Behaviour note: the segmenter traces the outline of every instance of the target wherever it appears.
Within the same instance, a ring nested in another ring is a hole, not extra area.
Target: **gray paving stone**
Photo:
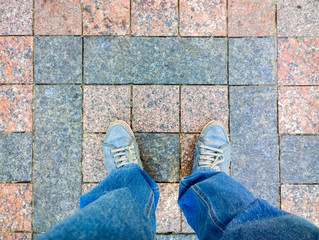
[[[34,177],[34,209],[33,230],[36,232],[45,232],[50,228],[62,220],[76,211],[79,206],[79,199],[81,195],[81,148],[82,134],[81,130],[82,108],[81,106],[82,98],[81,86],[52,86],[36,85],[34,91]]]
[[[34,42],[35,52],[35,56],[34,63],[35,61],[34,75],[36,83],[82,83],[82,39],[78,37],[52,36],[49,37],[35,37]]]
[[[198,240],[198,237],[194,234],[190,234],[186,235],[182,234],[179,234],[175,235],[156,235],[156,239],[159,240]]]
[[[182,38],[104,38],[100,37],[98,38],[84,38],[84,69],[85,83],[96,84],[101,83],[112,84],[116,83],[157,84],[226,84],[226,39]]]
[[[30,182],[32,178],[32,134],[0,134],[0,182]]]
[[[281,183],[319,183],[319,136],[284,136],[280,138],[280,145]]]
[[[252,39],[234,38],[229,39],[229,83],[232,85],[251,85],[276,84],[276,43],[274,38],[256,38]]]
[[[135,134],[140,150],[142,163],[145,171],[157,182],[179,182],[179,138],[178,134],[142,134]]]
[[[230,92],[230,130],[232,146],[231,176],[237,180],[254,193],[257,197],[265,199],[275,206],[279,207],[279,189],[278,170],[279,172],[278,159],[277,120],[276,99],[276,87],[231,87]]]

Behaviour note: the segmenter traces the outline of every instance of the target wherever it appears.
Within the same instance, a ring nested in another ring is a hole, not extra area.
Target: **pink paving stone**
[[[30,233],[0,233],[0,239],[3,240],[31,240],[32,238],[32,234]]]
[[[184,36],[226,36],[226,0],[213,0],[209,1],[203,0],[180,0],[180,34]]]
[[[282,210],[295,214],[306,219],[314,224],[319,227],[319,185],[282,185],[281,190],[281,206]]]
[[[34,17],[35,25],[34,30],[36,35],[81,35],[81,9],[80,0],[54,0],[56,1],[48,0],[35,0],[35,4]]]
[[[0,83],[32,83],[33,73],[32,61],[33,57],[33,37],[0,37],[0,62],[1,60],[0,69]]]
[[[0,88],[0,131],[17,132],[32,131],[32,86],[22,85],[12,85],[10,86],[6,85],[2,85]]]
[[[286,39],[278,39],[278,83],[281,85],[319,85],[319,39],[309,39],[305,38],[301,39],[290,38]]]
[[[159,185],[160,193],[160,197],[157,208],[156,213],[157,229],[157,233],[180,232],[180,224],[181,218],[180,209],[177,203],[178,197],[178,184],[170,184],[162,183],[157,185]]]
[[[133,127],[134,131],[141,132],[179,132],[179,86],[133,86]]]
[[[297,36],[303,36],[307,37],[312,36],[319,36],[319,17],[318,19],[319,11],[319,1],[315,0],[277,0],[277,18],[278,36],[288,37]]]
[[[85,194],[98,185],[99,184],[83,184],[82,187],[82,195],[84,195]]]
[[[130,86],[84,86],[84,114],[83,118],[84,124],[84,131],[89,132],[106,132],[109,124],[113,121],[118,120],[122,120],[128,123],[130,122]]]
[[[229,36],[275,36],[275,8],[273,0],[229,0]]]
[[[228,124],[228,91],[226,86],[183,86],[181,92],[181,122],[182,132],[200,132],[202,129],[208,122],[213,120],[222,122],[226,127]]]
[[[168,36],[177,35],[178,21],[178,11],[177,0],[155,0],[151,1],[139,0],[132,0],[132,35],[141,36]]]
[[[33,0],[2,0],[0,3],[0,14],[1,18],[0,23],[0,35],[32,35],[32,8]]]
[[[103,148],[103,144],[105,135],[103,134],[84,134],[83,139],[83,161],[82,165],[83,177],[83,182],[99,182],[103,180],[108,174],[107,170],[104,163]]]
[[[195,233],[193,229],[192,229],[188,223],[186,218],[184,214],[182,212],[182,233]]]
[[[183,178],[191,174],[191,173],[193,166],[193,161],[195,152],[195,148],[197,141],[199,137],[199,134],[182,134],[181,137],[181,178]]]
[[[83,0],[83,31],[84,35],[124,35],[129,34],[130,22],[130,0]]]
[[[6,232],[9,231],[31,231],[31,221],[32,209],[31,205],[32,199],[32,184],[7,184],[1,183],[0,186],[0,231]]]
[[[315,134],[319,133],[319,87],[280,87],[278,100],[279,106],[279,132],[283,134],[294,134],[292,133],[298,134],[302,133],[307,134]]]

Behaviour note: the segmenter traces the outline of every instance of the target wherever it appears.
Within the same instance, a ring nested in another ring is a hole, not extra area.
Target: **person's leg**
[[[185,215],[189,224],[194,230],[200,239],[315,239],[319,237],[319,230],[315,226],[303,219],[273,207],[263,200],[255,198],[252,193],[225,173],[229,167],[229,142],[225,128],[221,125],[217,123],[209,123],[203,130],[196,147],[192,174],[182,179],[180,186],[178,203]]]

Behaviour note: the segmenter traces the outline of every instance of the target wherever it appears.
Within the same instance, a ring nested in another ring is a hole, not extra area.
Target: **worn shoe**
[[[230,145],[226,129],[220,122],[211,121],[204,127],[201,133],[195,149],[195,153],[192,174],[202,168],[210,168],[215,171],[220,171],[227,172],[229,168],[230,162]]]
[[[118,120],[111,123],[107,131],[104,142],[103,147],[104,159],[106,167],[109,173],[114,170],[118,169],[128,164],[136,164],[143,169],[143,167],[140,159],[140,155],[137,143],[133,133],[131,129],[127,123],[123,121]]]

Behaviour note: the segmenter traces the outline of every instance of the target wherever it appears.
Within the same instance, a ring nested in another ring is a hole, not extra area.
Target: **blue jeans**
[[[271,206],[265,201],[254,197],[246,188],[223,172],[215,172],[208,168],[184,178],[180,184],[178,203],[185,215],[189,224],[195,231],[199,239],[319,239],[319,228],[304,219]],[[43,235],[38,239],[155,239],[156,227],[155,212],[159,197],[159,189],[156,183],[137,165],[131,164],[113,172],[96,187],[80,198],[80,210]]]

